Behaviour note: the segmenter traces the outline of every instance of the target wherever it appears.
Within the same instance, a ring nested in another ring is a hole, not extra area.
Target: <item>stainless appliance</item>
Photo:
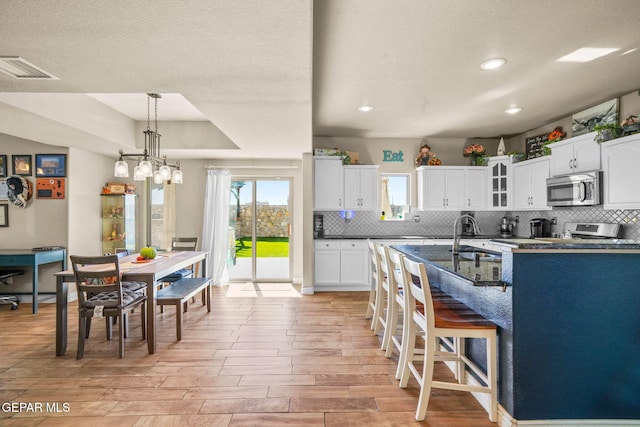
[[[620,224],[606,223],[584,223],[566,222],[563,226],[563,236],[567,238],[580,239],[616,239],[620,237],[622,232],[622,227]]]
[[[474,216],[472,212],[462,212],[459,218],[461,225],[462,230],[461,233],[462,236],[475,236],[477,229],[477,224],[474,225],[475,220]]]
[[[531,230],[531,238],[551,237],[551,224],[550,220],[543,218],[536,218],[529,221]]]
[[[572,175],[548,178],[547,181],[547,204],[550,206],[577,206],[600,205],[602,198],[602,171],[586,172],[585,173]]]
[[[513,229],[513,224],[508,220],[510,219],[506,216],[502,218],[501,223],[499,226],[500,236],[503,237],[511,237]]]
[[[323,219],[324,219],[322,214],[314,214],[314,229],[313,227],[314,238],[322,238],[324,235],[324,223]]]

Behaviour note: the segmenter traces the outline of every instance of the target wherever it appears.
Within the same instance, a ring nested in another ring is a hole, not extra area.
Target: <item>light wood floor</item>
[[[77,322],[74,302],[70,304],[69,345],[65,357],[55,357],[55,305],[41,303],[38,315],[31,315],[31,304],[21,304],[17,311],[11,311],[6,304],[0,307],[0,425],[5,426],[210,426],[400,426],[419,425],[457,427],[495,426],[477,402],[467,393],[439,390],[433,391],[425,423],[416,423],[414,417],[418,387],[412,378],[407,389],[400,389],[394,377],[397,357],[386,359],[379,347],[381,338],[373,335],[365,318],[368,293],[321,293],[302,297],[288,284],[244,284],[214,289],[213,311],[209,314],[199,302],[191,304],[186,314],[182,342],[175,342],[175,311],[168,307],[158,318],[159,341],[157,354],[148,355],[146,343],[141,340],[139,315],[131,316],[124,360],[117,357],[117,341],[105,340],[104,322],[94,322],[83,360],[75,361]],[[10,404],[31,403],[33,411],[17,411]],[[436,371],[439,377],[451,375],[443,366]],[[58,402],[58,412],[46,406]]]

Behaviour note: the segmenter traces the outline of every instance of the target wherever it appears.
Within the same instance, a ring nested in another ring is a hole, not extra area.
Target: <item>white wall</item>
[[[67,246],[68,185],[70,180],[66,177],[67,193],[67,199],[37,199],[35,193],[36,179],[33,175],[24,177],[34,186],[34,194],[27,204],[27,208],[20,208],[12,205],[7,201],[0,201],[0,204],[9,203],[9,227],[0,228],[0,249],[21,249],[47,245]],[[17,154],[24,155],[28,154],[32,156],[32,169],[35,168],[35,154],[45,154],[49,153],[68,154],[68,150],[64,148],[51,146],[3,134],[0,134],[0,154],[7,155],[8,168],[7,175],[12,176],[11,160],[11,156]],[[50,292],[55,291],[55,281],[52,274],[60,270],[60,264],[41,266],[40,271],[39,289],[44,292]],[[25,275],[14,278],[11,286],[5,289],[10,292],[28,293],[32,292],[31,270],[27,269]],[[2,294],[3,286],[0,290]]]
[[[106,182],[113,182],[113,159],[79,149],[52,146],[11,136],[0,134],[0,154],[6,154],[10,163],[12,154],[32,154],[32,166],[35,166],[35,154],[50,153],[67,154],[67,175],[65,179],[65,199],[38,199],[35,194],[24,209],[9,205],[9,228],[0,228],[0,249],[22,249],[40,246],[58,245],[68,247],[68,254],[99,255],[101,251],[100,233],[101,227],[101,200],[99,195]],[[55,293],[55,280],[53,274],[61,269],[58,263],[41,266],[39,272],[39,291],[45,293]],[[32,289],[30,269],[24,276],[15,277],[7,292],[30,293]],[[36,176],[26,177],[35,186]],[[9,168],[9,175],[13,171]]]
[[[102,255],[101,237],[102,221],[101,215],[102,209],[100,193],[104,185],[108,182],[117,182],[113,175],[114,159],[75,148],[69,148],[68,175],[68,191],[67,195],[68,205],[68,242],[67,246],[69,255],[86,255],[95,256]]]

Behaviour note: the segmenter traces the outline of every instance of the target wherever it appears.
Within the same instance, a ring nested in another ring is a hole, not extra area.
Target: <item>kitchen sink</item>
[[[459,253],[459,258],[469,260],[474,260],[478,259],[480,261],[500,261],[502,255],[483,251],[463,251]]]

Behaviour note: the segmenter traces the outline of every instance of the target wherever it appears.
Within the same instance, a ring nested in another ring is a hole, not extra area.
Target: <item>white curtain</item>
[[[392,218],[393,214],[390,202],[389,191],[388,187],[389,181],[389,177],[381,177],[381,209],[385,214],[386,218]]]
[[[206,276],[212,278],[212,283],[216,286],[227,286],[229,282],[229,276],[227,268],[227,261],[229,246],[229,205],[231,176],[229,170],[223,169],[208,169],[207,176],[204,209],[204,216],[202,236],[202,249],[209,252],[209,258],[207,264]]]

